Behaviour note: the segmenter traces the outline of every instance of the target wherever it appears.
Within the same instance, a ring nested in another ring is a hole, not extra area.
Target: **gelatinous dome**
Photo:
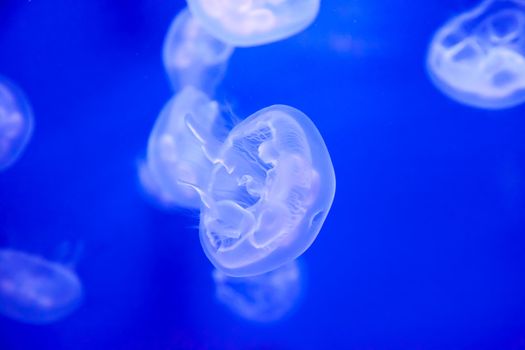
[[[78,307],[82,299],[82,285],[74,272],[63,266],[29,254],[9,249],[0,250],[0,314],[22,322],[40,324],[54,322],[66,316]]]
[[[0,171],[6,169],[18,159],[28,143],[32,133],[33,127],[33,117],[29,103],[20,89],[6,79],[0,76]]]
[[[300,256],[315,240],[330,209],[335,193],[335,174],[329,154],[322,137],[310,119],[299,110],[284,105],[275,105],[257,112],[233,128],[221,149],[210,179],[201,213],[200,239],[207,256],[218,269],[231,276],[249,276],[268,272]]]
[[[210,33],[226,43],[236,46],[254,46],[269,43],[287,38],[303,30],[311,24],[319,12],[320,0],[188,0],[188,5],[193,14],[198,20]]]
[[[191,86],[211,94],[222,78],[227,66],[228,61],[234,50],[233,47],[220,41],[208,33],[193,17],[188,9],[183,9],[174,19],[166,36],[163,49],[163,60],[165,68],[170,78],[173,88],[177,91],[187,86]]]
[[[435,35],[430,46],[427,59],[427,65],[430,76],[438,87],[447,95],[465,104],[483,108],[501,108],[512,107],[525,101],[525,0],[487,0],[474,9],[453,19],[443,26]]]
[[[218,114],[218,106],[216,102],[211,100],[202,92],[192,87],[186,87],[166,104],[154,126],[149,141],[147,155],[147,169],[150,173],[142,178],[147,179],[151,184],[143,184],[152,189],[151,182],[154,182],[161,198],[169,198],[171,202],[182,207],[193,208],[200,208],[201,203],[199,193],[187,184],[202,188],[206,187],[212,166],[203,149],[205,145],[214,139],[213,132]]]

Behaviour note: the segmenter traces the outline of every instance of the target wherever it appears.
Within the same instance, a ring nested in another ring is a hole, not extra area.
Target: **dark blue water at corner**
[[[183,212],[162,212],[143,199],[135,173],[156,116],[172,94],[161,60],[162,41],[172,19],[185,4],[181,1],[130,1],[1,0],[0,5],[0,72],[24,88],[35,113],[35,133],[23,157],[0,177],[0,244],[52,257],[64,242],[82,242],[83,249],[75,268],[85,287],[85,303],[71,317],[47,326],[26,325],[0,317],[0,349],[499,349],[525,349],[525,104],[509,110],[488,111],[466,107],[447,98],[432,85],[425,71],[424,58],[431,36],[445,21],[475,5],[476,1],[324,0],[318,20],[306,32],[275,44],[236,50],[219,90],[219,101],[243,118],[272,103],[289,104],[304,111],[317,124],[331,154],[338,180],[335,202],[321,233],[302,259],[306,276],[300,303],[292,313],[276,323],[260,324],[243,320],[216,301],[211,266],[198,243],[198,218]]]

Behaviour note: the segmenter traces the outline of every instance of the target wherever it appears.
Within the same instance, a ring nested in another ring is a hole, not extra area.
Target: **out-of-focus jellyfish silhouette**
[[[31,109],[27,100],[20,89],[6,79],[0,76],[0,171],[4,170],[12,164],[18,159],[25,148],[30,138],[33,128],[33,118]]]
[[[163,49],[163,60],[165,68],[168,74],[174,90],[178,91],[186,86],[192,86],[211,95],[215,87],[221,80],[225,72],[228,61],[234,50],[233,47],[218,40],[207,32],[193,17],[187,8],[179,13],[174,19],[166,36]]]
[[[203,188],[207,185],[212,165],[205,149],[212,147],[217,141],[215,136],[217,129],[221,129],[218,104],[210,99],[202,92],[189,85],[170,100],[163,109],[155,124],[149,139],[146,162],[140,167],[139,171],[143,186],[147,191],[154,194],[161,202],[187,208],[196,209],[200,208],[201,203],[199,195],[194,187]]]
[[[218,300],[239,316],[247,320],[258,322],[272,322],[277,321],[288,315],[300,298],[302,283],[301,272],[299,267],[297,261],[292,261],[277,269],[257,276],[245,277],[231,277],[218,270],[214,270],[213,276],[216,286],[216,295]]]
[[[525,0],[486,0],[477,7],[451,20],[437,31],[431,43],[427,57],[427,66],[430,76],[435,83],[444,93],[457,100],[468,105],[483,108],[505,108],[514,106],[525,101]]]
[[[44,324],[58,321],[73,312],[81,304],[83,293],[82,284],[74,272],[66,266],[46,260],[37,256],[10,249],[2,249],[0,253],[0,314],[24,323],[39,324]]]
[[[188,0],[188,5],[194,16],[212,35],[229,44],[240,47],[254,46],[273,42],[287,38],[303,30],[313,22],[319,12],[320,0],[197,0]]]
[[[257,112],[234,127],[223,144],[216,159],[207,188],[204,192],[200,224],[200,240],[206,254],[215,266],[225,274],[240,277],[258,275],[275,269],[297,258],[313,243],[331,207],[335,193],[335,174],[328,150],[320,133],[310,119],[299,110],[283,105],[274,105]]]

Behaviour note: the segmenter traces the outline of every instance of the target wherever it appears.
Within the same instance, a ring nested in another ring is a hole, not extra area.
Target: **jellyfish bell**
[[[206,31],[193,17],[186,7],[177,15],[170,26],[164,42],[163,51],[163,62],[173,87],[177,91],[187,86],[192,86],[211,95],[215,88],[222,78],[226,70],[228,61],[234,50],[233,47],[217,39]]]
[[[0,76],[0,171],[4,170],[14,163],[20,156],[27,145],[31,136],[33,128],[33,117],[31,109],[25,96],[21,90],[11,82]]]
[[[218,141],[215,136],[216,130],[221,128],[218,104],[210,99],[202,92],[188,85],[168,102],[160,114],[151,133],[148,144],[146,165],[147,169],[140,170],[147,173],[143,176],[144,186],[151,189],[158,194],[160,200],[167,200],[171,204],[192,209],[200,209],[201,202],[199,194],[194,188],[203,188],[207,184],[212,166],[209,153],[217,147]]]
[[[260,275],[248,277],[231,277],[218,270],[214,270],[212,275],[215,283],[217,300],[229,308],[232,312],[246,320],[263,323],[274,322],[280,320],[289,315],[297,304],[301,295],[303,278],[301,269],[297,261],[292,261],[275,270]]]
[[[188,5],[193,14],[202,25],[213,35],[225,42],[234,46],[243,47],[260,45],[285,39],[302,31],[312,23],[319,13],[320,0],[188,0]]]
[[[21,322],[35,324],[45,324],[57,321],[67,316],[77,309],[82,301],[83,291],[82,284],[73,270],[60,264],[46,260],[40,257],[11,249],[1,249],[0,254],[0,314]]]
[[[297,258],[311,245],[317,236],[330,209],[335,195],[335,175],[331,160],[322,136],[309,118],[299,110],[283,105],[274,105],[257,112],[233,128],[222,146],[212,171],[204,196],[200,224],[200,240],[206,254],[217,269],[230,276],[253,276],[273,270]]]
[[[427,68],[429,75],[436,86],[448,96],[462,103],[480,108],[497,109],[513,107],[525,101],[525,0],[486,0],[474,9],[454,18],[438,30],[431,42],[427,56]]]

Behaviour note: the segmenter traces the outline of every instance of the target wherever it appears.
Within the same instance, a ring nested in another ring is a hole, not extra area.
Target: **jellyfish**
[[[317,236],[331,207],[335,193],[335,174],[328,150],[321,135],[310,119],[299,110],[283,105],[274,105],[257,112],[234,127],[222,145],[215,161],[207,187],[204,191],[199,230],[200,241],[207,256],[217,269],[230,276],[239,277],[258,275],[275,269],[297,258],[311,245]]]
[[[188,5],[193,14],[197,19],[210,33],[226,43],[239,47],[249,47],[279,41],[299,33],[311,24],[318,15],[321,0],[188,0]]]
[[[33,127],[33,118],[30,106],[22,91],[7,79],[0,77],[0,171],[4,170],[15,162],[19,158],[26,146],[32,133]]]
[[[290,313],[300,298],[302,286],[301,279],[301,272],[297,261],[292,261],[273,271],[265,273],[260,275],[248,277],[232,277],[228,276],[219,270],[214,270],[212,275],[216,286],[216,296],[219,302],[225,305],[234,313],[247,320],[264,323],[278,321]]]
[[[211,95],[215,87],[221,80],[225,72],[228,61],[234,50],[232,46],[224,43],[209,34],[193,17],[188,9],[184,9],[175,17],[165,38],[163,49],[163,62],[173,87],[176,92],[187,86],[192,86]]]
[[[486,0],[472,10],[454,18],[437,31],[431,43],[427,56],[427,69],[431,78],[437,87],[450,97],[464,104],[480,108],[495,109],[512,107],[525,101],[525,0]]]
[[[0,254],[0,314],[21,322],[35,324],[48,324],[59,320],[69,315],[80,305],[83,294],[82,284],[75,273],[66,266],[46,260],[40,257],[11,249],[1,249]]]
[[[201,204],[200,196],[194,187],[201,188],[206,186],[211,172],[212,164],[206,150],[215,148],[218,141],[216,137],[217,130],[221,129],[219,114],[219,108],[217,102],[210,100],[206,94],[189,85],[176,95],[166,104],[156,122],[149,139],[146,163],[139,169],[144,188],[158,197],[160,201],[181,207],[192,209],[199,209]]]

